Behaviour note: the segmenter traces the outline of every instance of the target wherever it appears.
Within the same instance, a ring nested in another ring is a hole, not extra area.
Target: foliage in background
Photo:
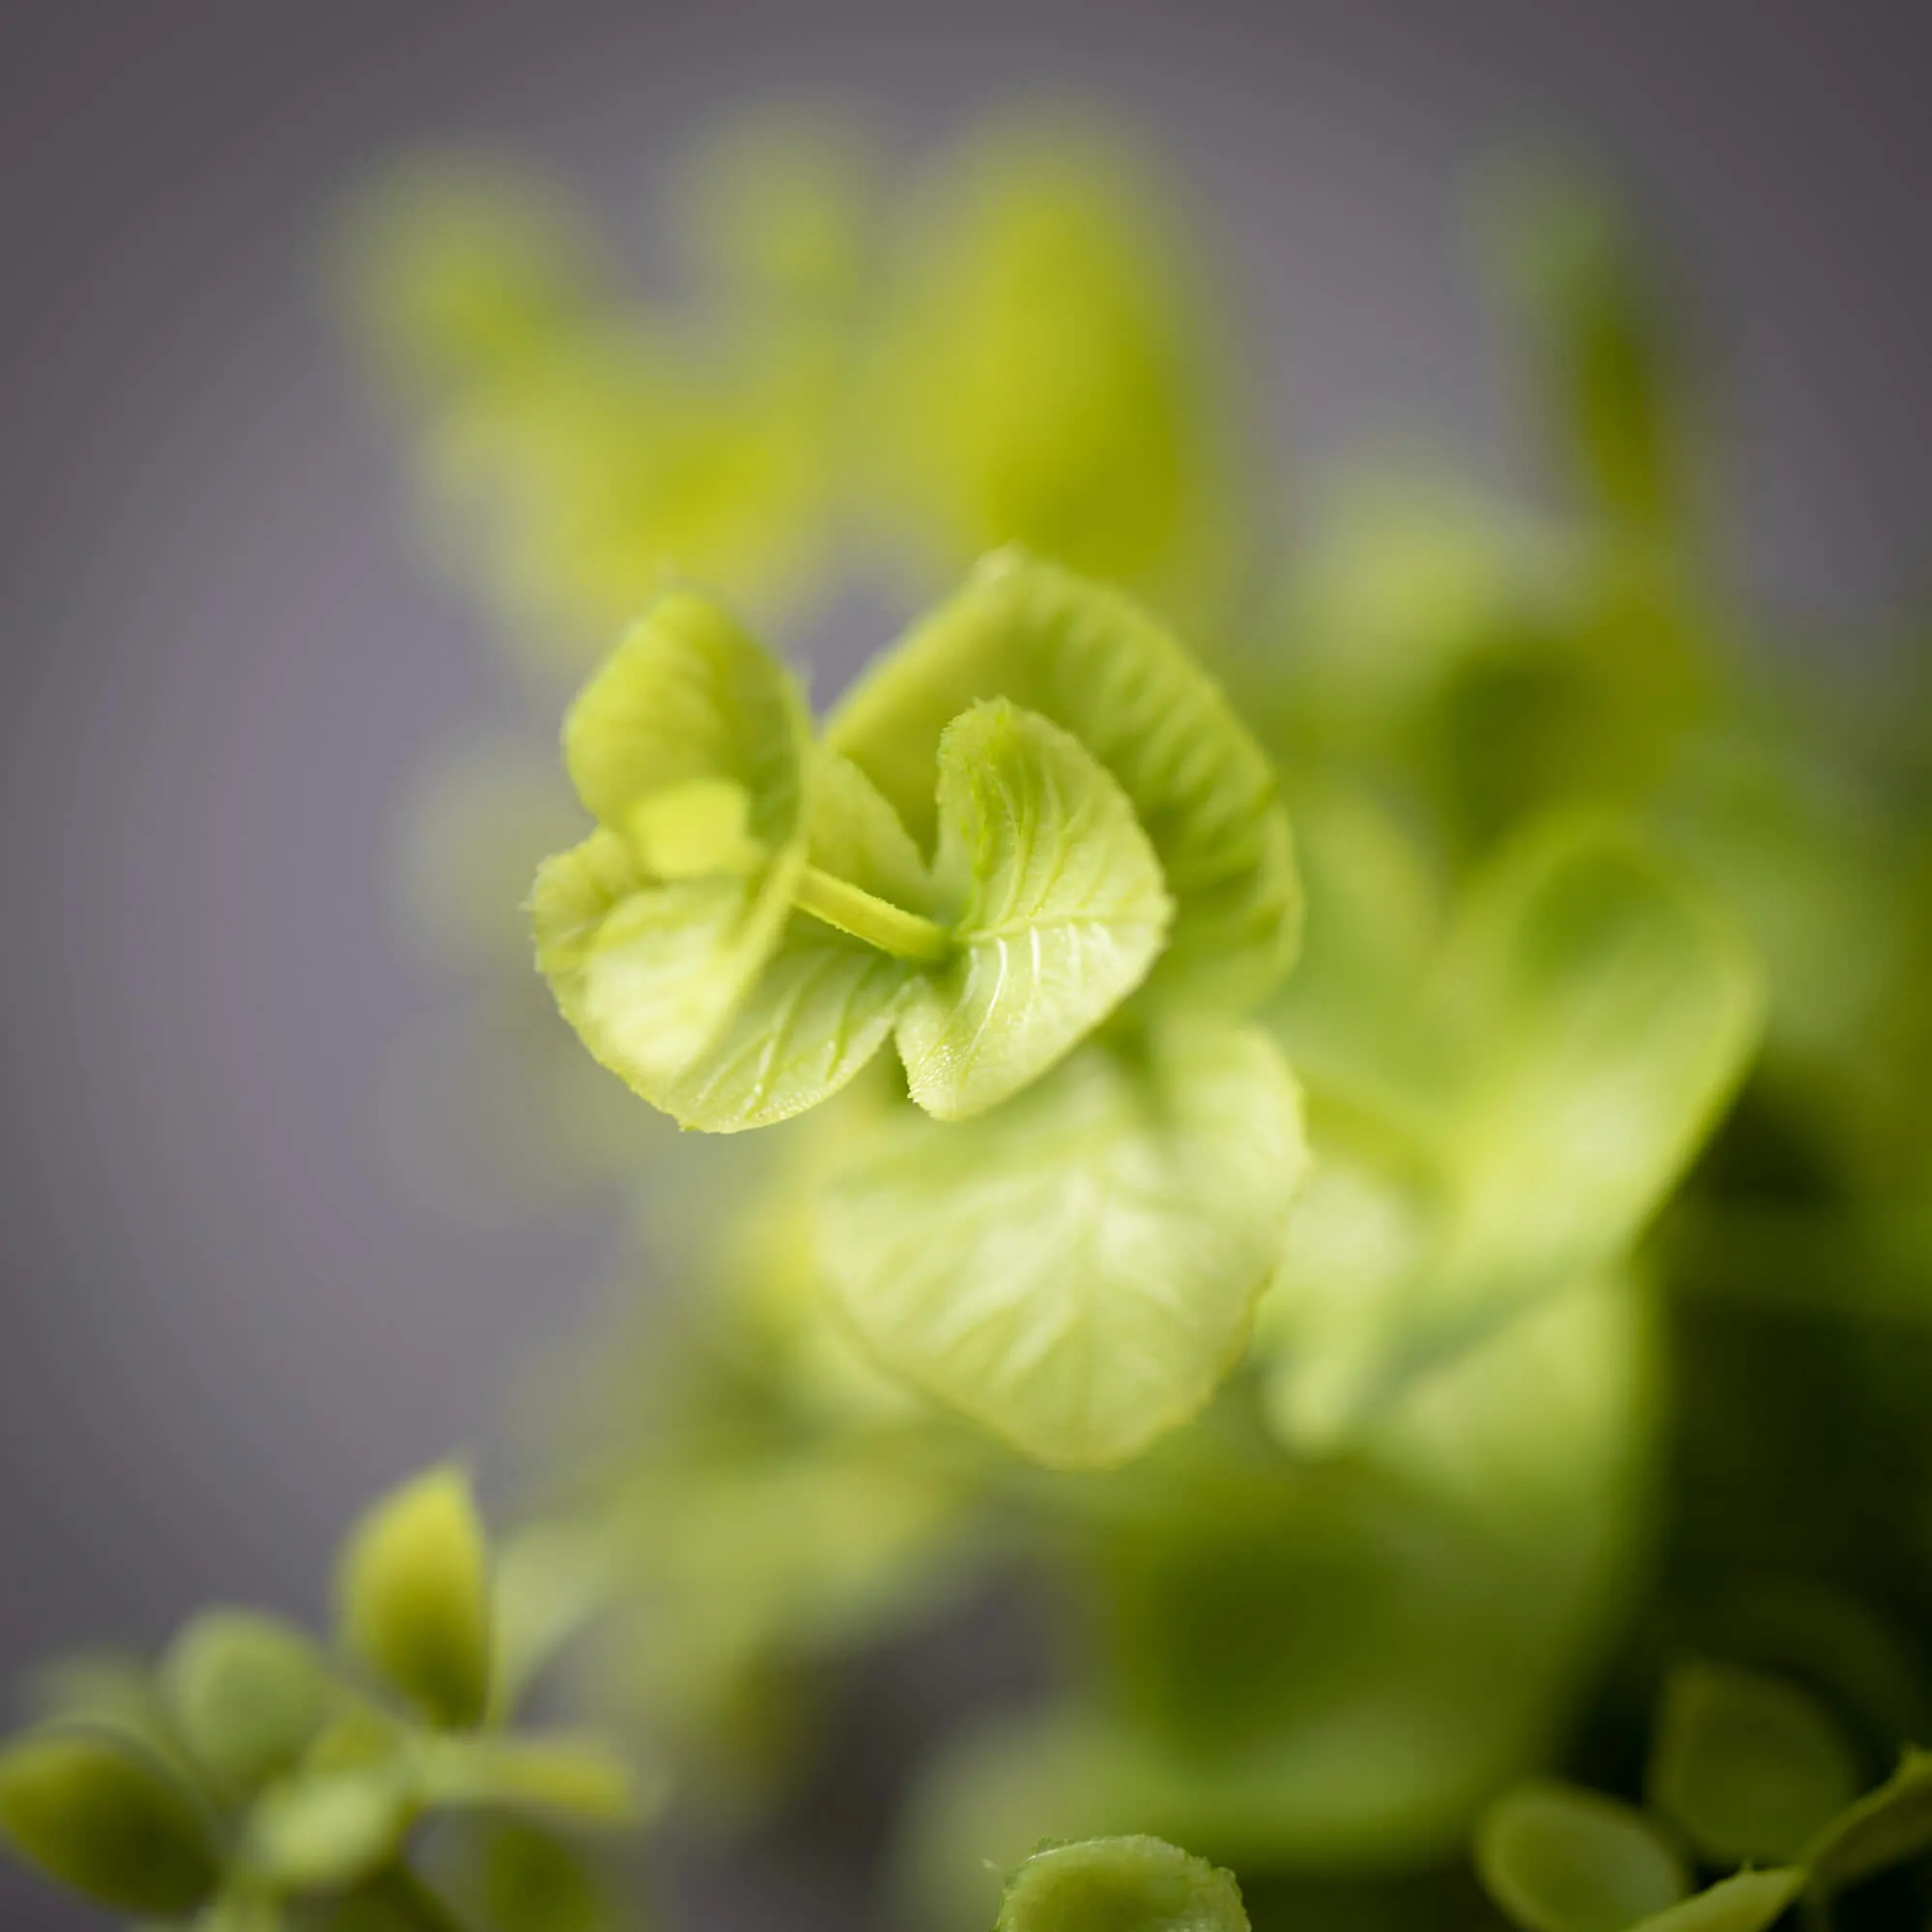
[[[1035,1605],[1055,1688],[936,1737],[900,1807],[886,1891],[900,1921],[1019,1932],[1520,1923],[1529,1932],[1750,1932],[1801,1908],[1814,1924],[1922,1923],[1932,1900],[1921,1758],[1932,1625],[1932,1224],[1926,1217],[1928,790],[1917,706],[1763,638],[1713,539],[1722,480],[1666,262],[1611,191],[1566,170],[1520,171],[1484,205],[1486,258],[1523,352],[1549,466],[1536,497],[1387,469],[1306,481],[1285,528],[1203,275],[1143,158],[1064,117],[986,128],[895,189],[844,130],[764,119],[715,143],[694,173],[680,301],[632,292],[565,197],[501,168],[423,167],[378,187],[344,250],[348,301],[414,432],[424,521],[508,646],[500,717],[431,764],[400,844],[401,907],[460,989],[392,1096],[411,1170],[506,1214],[620,1181],[634,1204],[638,1320],[589,1342],[497,1575],[526,1656],[572,1653],[572,1697],[672,1766],[687,1812],[745,1823],[796,1786],[841,1663],[1005,1590]],[[398,1638],[352,1614],[356,1650],[444,1719],[475,1717],[477,1625]],[[873,605],[921,615],[821,718],[772,642],[826,640]],[[186,1910],[216,1881],[150,1778],[127,1827],[175,1890],[117,1904]],[[506,1887],[478,1924],[565,1923],[542,1866]],[[34,1776],[14,1838],[63,1877],[61,1802],[34,1827]],[[223,1812],[224,1903],[256,1882],[249,1828]],[[568,681],[586,677],[564,731],[565,786],[545,745]]]

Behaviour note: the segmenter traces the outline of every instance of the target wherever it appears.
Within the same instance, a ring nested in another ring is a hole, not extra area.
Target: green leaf
[[[1551,392],[1548,399],[1577,482],[1601,514],[1639,535],[1671,535],[1685,514],[1690,491],[1679,357],[1658,270],[1631,215],[1605,185],[1575,170],[1548,164],[1509,181],[1497,211],[1501,262],[1532,330]]]
[[[1806,1879],[1804,1868],[1793,1866],[1738,1873],[1641,1921],[1632,1932],[1767,1932],[1801,1891]]]
[[[1120,782],[1155,853],[1177,912],[1169,946],[1151,977],[1150,987],[1222,1006],[1258,1002],[1285,976],[1297,945],[1301,903],[1291,833],[1271,767],[1219,688],[1161,625],[1118,592],[1009,551],[983,560],[958,594],[922,623],[862,678],[826,723],[826,743],[866,770],[919,841],[929,847],[937,835],[940,743],[946,725],[977,701],[1003,696],[1069,732]]]
[[[819,1258],[839,1306],[884,1365],[1044,1463],[1073,1467],[1119,1463],[1200,1408],[1244,1345],[1255,1301],[1278,1257],[1286,1213],[1305,1158],[1297,1088],[1270,1043],[1254,1032],[1179,1020],[1138,1037],[1089,1042],[1047,1076],[993,1113],[952,1126],[900,1110],[861,1142],[822,1197],[818,1220]]]
[[[271,1895],[243,1885],[227,1889],[195,1918],[192,1932],[281,1932],[287,1921],[281,1906]]]
[[[1663,1691],[1647,1779],[1648,1800],[1674,1822],[1701,1854],[1719,1863],[1777,1863],[1797,1860],[1816,1834],[1859,1795],[1858,1762],[1837,1722],[1814,1696],[1787,1680],[1717,1664],[1696,1662],[1674,1671]]]
[[[950,902],[956,955],[915,987],[897,1035],[913,1099],[939,1119],[957,1120],[995,1105],[1037,1079],[1093,1030],[1143,980],[1161,947],[1172,911],[1155,856],[1119,785],[1074,738],[1043,719],[998,700],[975,706],[946,726],[939,751],[939,887]]]
[[[183,1790],[156,1766],[117,1740],[51,1728],[16,1739],[0,1753],[0,1833],[17,1855],[43,1874],[111,1909],[162,1916],[185,1914],[208,1897],[218,1872],[201,1817]]]
[[[730,1132],[773,1123],[807,1110],[832,1095],[860,1072],[890,1037],[914,975],[909,963],[807,914],[793,913],[754,985],[710,1042],[664,1090],[659,1101],[684,1124],[713,1132]],[[932,895],[923,860],[892,809],[861,772],[847,761],[820,750],[811,762],[810,860],[812,866],[901,908],[920,909]]]
[[[997,1932],[1248,1932],[1249,1922],[1235,1876],[1154,1837],[1120,1836],[1040,1848],[1012,1873],[1006,1886]]]
[[[583,690],[565,724],[565,758],[582,803],[601,822],[589,839],[541,867],[532,901],[538,958],[562,1009],[594,1056],[662,1109],[679,1077],[709,1048],[752,988],[779,942],[805,856],[807,713],[790,674],[710,604],[687,592],[662,598]]]
[[[199,1758],[228,1781],[246,1786],[287,1766],[300,1751],[322,1719],[327,1692],[327,1678],[314,1646],[304,1634],[274,1618],[240,1610],[213,1610],[196,1617],[174,1640],[162,1668],[170,1701],[185,1740]]]
[[[1804,1855],[1815,1884],[1824,1891],[1836,1890],[1914,1856],[1932,1844],[1932,1752],[1908,1749],[1897,1772],[1885,1785],[1863,1797],[1825,1827]]]
[[[622,1921],[611,1899],[577,1851],[552,1834],[517,1819],[495,1821],[481,1848],[481,1889],[483,1907],[491,1932],[615,1932]]]
[[[341,1560],[338,1586],[343,1635],[349,1647],[440,1724],[465,1727],[480,1722],[487,1709],[493,1669],[488,1547],[465,1472],[447,1464],[412,1480],[374,1506],[349,1535]]]
[[[417,1811],[415,1796],[400,1764],[389,1762],[357,1769],[307,1771],[267,1789],[248,1820],[240,1856],[248,1874],[275,1888],[298,1890],[330,1889],[355,1885],[375,1875],[393,1861]]]
[[[1304,1307],[1276,1389],[1277,1415],[1318,1414],[1329,1435],[1395,1396],[1420,1373],[1475,1345],[1538,1300],[1616,1265],[1690,1162],[1728,1100],[1757,1043],[1763,997],[1752,960],[1690,882],[1621,827],[1587,817],[1543,822],[1504,852],[1473,884],[1430,993],[1430,1010],[1459,1067],[1421,1094],[1429,1200],[1413,1196],[1428,1228],[1405,1272],[1378,1284],[1373,1306],[1359,1305],[1350,1280],[1305,1283]],[[1330,1340],[1350,1352],[1345,1364],[1324,1353]]]
[[[1476,1861],[1484,1884],[1508,1916],[1527,1932],[1623,1932],[1679,1903],[1689,1887],[1680,1858],[1640,1813],[1600,1795],[1554,1782],[1532,1781],[1516,1787],[1490,1806],[1477,1832]]]
[[[544,1810],[600,1826],[633,1825],[663,1794],[647,1788],[634,1765],[595,1739],[517,1737],[440,1739],[426,1749],[419,1767],[423,1795],[432,1804],[456,1807],[503,1807]]]

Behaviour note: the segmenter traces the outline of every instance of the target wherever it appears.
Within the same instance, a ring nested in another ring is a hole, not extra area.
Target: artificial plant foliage
[[[1094,1039],[1022,1095],[977,1121],[951,1127],[897,1110],[860,1133],[829,1182],[817,1212],[818,1255],[836,1306],[885,1365],[1040,1462],[1071,1467],[1120,1463],[1200,1408],[1243,1349],[1256,1301],[1274,1266],[1293,1189],[1306,1157],[1297,1089],[1276,1050],[1259,1030],[1183,1015]]]
[[[959,592],[918,625],[843,696],[826,724],[827,742],[865,770],[922,842],[937,831],[936,780],[942,735],[950,722],[977,700],[1000,696],[1043,716],[1074,736],[1118,780],[1153,846],[1176,908],[1172,933],[1149,991],[1235,1010],[1255,1004],[1277,985],[1294,960],[1302,903],[1291,831],[1274,769],[1222,690],[1163,625],[1123,594],[1011,550],[982,559]]]
[[[481,1856],[491,1839],[469,1821],[514,1819],[526,1840],[543,1845],[540,1882],[568,1903],[582,1891],[582,1852],[558,1832],[635,1826],[652,1800],[631,1758],[599,1737],[516,1732],[498,1695],[490,1548],[461,1471],[446,1465],[420,1474],[378,1501],[349,1532],[338,1558],[339,1643],[335,1651],[276,1618],[232,1607],[207,1611],[185,1623],[152,1670],[134,1660],[78,1659],[48,1673],[42,1687],[43,1720],[0,1749],[0,1836],[44,1876],[100,1904],[208,1932],[445,1932],[460,1920],[414,1862],[424,1837],[456,1838],[456,1866]]]
[[[541,870],[533,902],[539,959],[565,1013],[600,1059],[685,1125],[725,1132],[768,1123],[816,1105],[851,1078],[895,1030],[913,1099],[939,1119],[962,1119],[995,1105],[1050,1068],[1136,987],[1159,953],[1172,913],[1160,863],[1124,789],[1075,735],[996,695],[961,708],[933,748],[933,798],[921,828],[937,838],[929,863],[858,762],[814,744],[791,676],[714,607],[685,592],[662,599],[585,689],[565,726],[565,760],[597,831]]]
[[[1249,1921],[1234,1876],[1157,1839],[1142,1835],[1041,1846],[1008,1877],[996,1932],[1248,1932]]]

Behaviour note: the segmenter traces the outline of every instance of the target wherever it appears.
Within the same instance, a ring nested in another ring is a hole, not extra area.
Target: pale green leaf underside
[[[1821,1831],[1859,1796],[1861,1780],[1857,1757],[1829,1710],[1802,1687],[1781,1679],[1724,1665],[1693,1662],[1675,1671],[1665,1686],[1648,1776],[1648,1802],[1676,1824],[1692,1846],[1718,1863],[1784,1863],[1799,1858]]]
[[[804,863],[803,849],[788,850],[757,877],[728,876],[659,882],[643,874],[622,838],[602,827],[581,845],[545,863],[538,874],[532,904],[538,959],[562,1011],[597,1060],[626,1080],[643,1097],[668,1112],[680,1078],[711,1046],[763,972],[788,919],[791,886]]]
[[[1255,1031],[1177,1022],[1137,1040],[1088,1043],[1038,1083],[993,1113],[952,1126],[899,1112],[858,1147],[820,1202],[819,1260],[837,1303],[885,1365],[1041,1462],[1064,1466],[1100,1466],[1123,1461],[1201,1406],[1243,1347],[1255,1302],[1277,1260],[1289,1202],[1305,1159],[1297,1089],[1270,1041]]]
[[[940,739],[947,724],[977,701],[1004,696],[1070,732],[1121,782],[1156,854],[1178,911],[1171,939],[1151,983],[1227,1004],[1263,998],[1291,964],[1299,931],[1300,893],[1289,825],[1268,762],[1215,684],[1168,633],[1125,597],[1047,564],[1004,552],[982,562],[960,593],[916,628],[855,687],[827,723],[827,743],[867,770],[916,838],[929,848],[936,838]]]
[[[1249,1922],[1237,1885],[1231,1874],[1154,1837],[1123,1836],[1043,1847],[1018,1867],[1008,1880],[996,1932],[1248,1932]]]
[[[586,686],[565,724],[565,755],[580,795],[601,823],[588,839],[540,868],[532,903],[538,960],[563,1011],[594,1056],[655,1105],[677,1116],[677,1089],[750,995],[781,939],[805,854],[807,712],[791,675],[712,605],[686,592],[658,601]],[[728,1067],[705,1069],[721,1083],[724,1109],[746,1105],[743,1080]]]
[[[1514,1922],[1528,1932],[1623,1932],[1679,1903],[1690,1887],[1681,1860],[1644,1816],[1607,1798],[1555,1782],[1530,1782],[1507,1792],[1485,1814],[1476,1840],[1476,1861],[1486,1887]]]
[[[670,592],[657,601],[589,680],[568,713],[564,730],[565,763],[585,808],[605,826],[623,831],[639,808],[656,795],[717,781],[738,787],[748,800],[746,831],[771,854],[790,843],[799,829],[803,808],[802,761],[810,724],[802,696],[788,671],[710,602],[688,592]]]
[[[1171,911],[1157,860],[1118,783],[1068,734],[1040,718],[997,701],[974,707],[947,726],[940,747],[938,871],[942,891],[956,903],[954,958],[916,985],[897,1033],[913,1099],[939,1119],[956,1120],[995,1105],[1037,1078],[1083,1038],[1142,980],[1159,951]]]

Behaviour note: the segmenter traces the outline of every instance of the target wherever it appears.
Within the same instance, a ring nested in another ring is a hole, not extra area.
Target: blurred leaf
[[[1638,535],[1669,537],[1680,534],[1691,490],[1681,359],[1654,252],[1609,186],[1577,169],[1547,164],[1506,182],[1493,211],[1499,256],[1530,328],[1550,393],[1548,400],[1574,478],[1597,511]]]
[[[1045,564],[1009,552],[983,560],[959,594],[923,621],[859,681],[827,721],[827,743],[866,770],[916,838],[929,845],[937,830],[936,791],[942,732],[977,700],[1002,696],[1068,731],[1119,781],[1154,850],[1177,911],[1170,943],[1149,980],[1150,989],[1236,1007],[1260,1000],[1292,964],[1299,933],[1300,893],[1290,830],[1274,774],[1225,696],[1166,631],[1122,596]]]
[[[492,1673],[489,1552],[467,1475],[447,1464],[412,1480],[376,1504],[350,1533],[340,1559],[338,1589],[343,1634],[350,1648],[440,1724],[462,1727],[479,1723],[488,1706]]]
[[[1157,1839],[1137,1835],[1042,1847],[1013,1872],[1007,1882],[997,1932],[1248,1932],[1249,1923],[1234,1876]]]
[[[1138,1039],[1088,1043],[1049,1075],[992,1114],[953,1126],[900,1112],[861,1141],[820,1203],[819,1256],[842,1310],[884,1363],[1038,1460],[1063,1466],[1101,1466],[1129,1457],[1201,1406],[1244,1345],[1253,1305],[1276,1262],[1287,1209],[1304,1160],[1297,1090],[1270,1044],[1257,1033],[1179,1021]]]
[[[1665,1684],[1646,1786],[1651,1804],[1673,1820],[1701,1854],[1721,1863],[1778,1863],[1798,1859],[1819,1831],[1859,1795],[1857,1759],[1829,1711],[1809,1693],[1785,1680],[1716,1664],[1695,1663],[1679,1668]]]
[[[600,1826],[632,1826],[662,1801],[662,1794],[640,1777],[634,1764],[595,1738],[515,1737],[438,1740],[424,1751],[419,1769],[425,1801],[440,1806],[528,1808]]]
[[[1767,1932],[1803,1890],[1806,1875],[1801,1866],[1740,1872],[1638,1923],[1631,1932]]]
[[[1210,376],[1211,353],[1156,191],[1119,145],[1070,132],[1065,112],[1037,132],[1005,128],[971,148],[915,210],[916,225],[887,307],[871,402],[880,448],[876,489],[893,532],[947,569],[1003,543],[1020,543],[1069,567],[1198,606],[1211,601],[1231,562],[1237,509],[1226,488]]]
[[[161,1668],[181,1731],[190,1748],[222,1777],[245,1787],[287,1766],[301,1750],[323,1717],[328,1687],[320,1657],[307,1636],[279,1620],[252,1612],[217,1609],[200,1614],[178,1634]]]
[[[1407,1168],[1435,1192],[1381,1193],[1411,1228],[1411,1270],[1387,1276],[1366,1296],[1355,1275],[1305,1279],[1272,1320],[1281,1334],[1274,1412],[1292,1431],[1316,1422],[1325,1438],[1529,1305],[1616,1263],[1662,1203],[1726,1102],[1756,1043],[1761,992],[1750,959],[1690,886],[1634,838],[1599,820],[1558,818],[1519,840],[1477,879],[1452,931],[1431,1009],[1461,1060],[1461,1078],[1421,1092],[1422,1161]]]
[[[1861,1799],[1824,1828],[1806,1851],[1804,1859],[1819,1889],[1833,1892],[1914,1856],[1932,1844],[1932,1753],[1909,1748],[1894,1776],[1884,1785]]]
[[[377,1874],[394,1859],[416,1813],[415,1795],[398,1764],[383,1763],[355,1770],[308,1769],[270,1787],[258,1802],[248,1821],[241,1855],[247,1871],[267,1884],[295,1890],[332,1889],[355,1885]]]
[[[1485,1885],[1511,1918],[1527,1932],[1622,1932],[1662,1913],[1685,1897],[1689,1886],[1681,1860],[1642,1815],[1608,1799],[1577,1788],[1549,1782],[1522,1784],[1496,1801],[1483,1818],[1476,1844],[1477,1864]]]
[[[615,1932],[625,1922],[607,1891],[577,1851],[547,1833],[517,1820],[501,1820],[492,1824],[482,1846],[482,1902],[490,1932]]]
[[[156,1765],[115,1739],[51,1727],[17,1738],[0,1752],[0,1832],[18,1856],[47,1877],[115,1910],[158,1915],[184,1914],[201,1903],[213,1889],[218,1869],[202,1818],[184,1791]]]
[[[912,1098],[939,1120],[954,1120],[982,1112],[1034,1082],[1083,1039],[1144,978],[1161,946],[1172,912],[1158,862],[1121,787],[1073,737],[1036,715],[997,700],[974,706],[945,727],[939,747],[937,888],[948,898],[956,957],[917,985],[897,1032]]]

